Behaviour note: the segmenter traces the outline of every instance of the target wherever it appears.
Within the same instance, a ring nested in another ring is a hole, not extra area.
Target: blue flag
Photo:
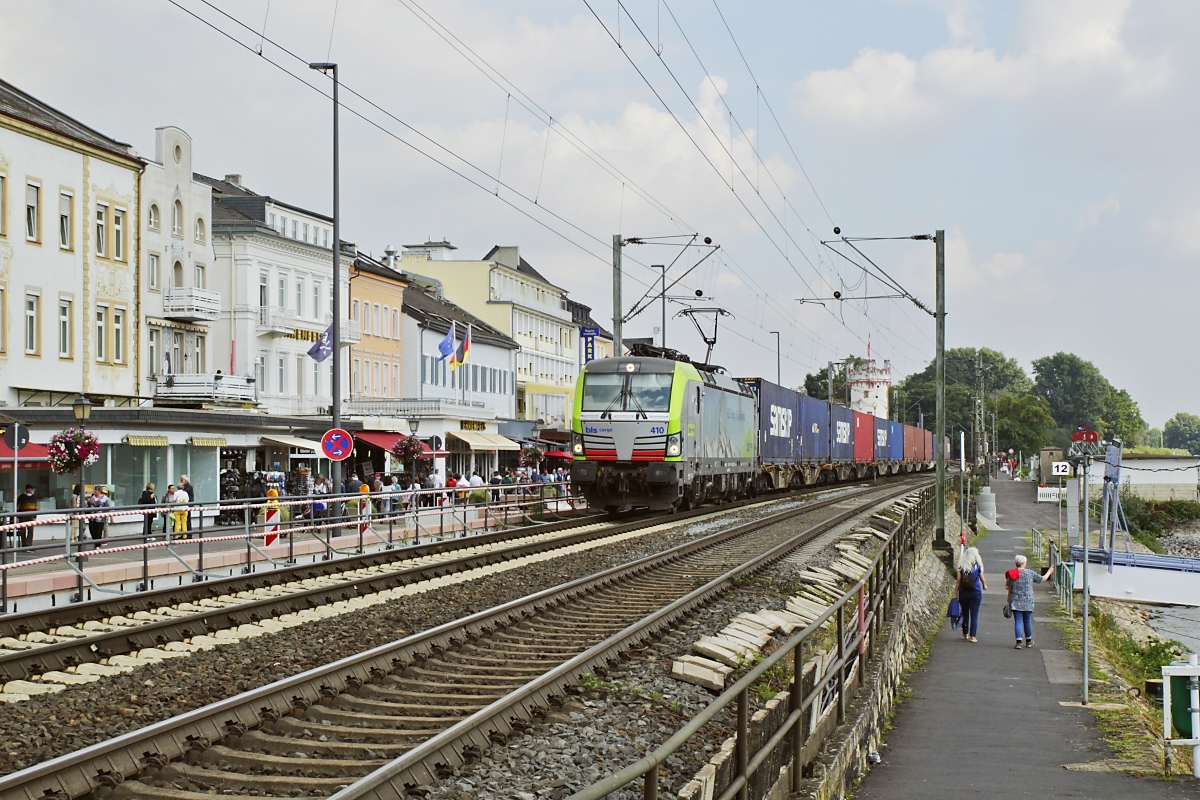
[[[455,324],[453,320],[447,335],[438,345],[438,349],[441,356],[439,360],[440,362],[453,355],[455,351]]]
[[[310,349],[307,351],[309,356],[319,363],[324,361],[332,355],[332,323],[320,336]]]

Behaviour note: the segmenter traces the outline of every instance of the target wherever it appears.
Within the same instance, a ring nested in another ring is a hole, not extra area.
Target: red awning
[[[370,445],[378,447],[386,451],[390,451],[397,441],[406,435],[401,433],[378,431],[361,431],[354,434],[354,438]],[[422,440],[422,448],[423,452],[420,458],[432,458],[436,457],[443,458],[447,455],[446,451],[434,451]]]
[[[23,463],[27,461],[46,461],[48,457],[46,446],[32,442],[28,442],[18,453],[19,461]],[[0,462],[6,462],[11,465],[13,457],[13,451],[0,439]]]
[[[555,458],[568,459],[573,457],[570,454],[564,451],[560,450],[553,450],[545,453],[544,456],[550,458]]]

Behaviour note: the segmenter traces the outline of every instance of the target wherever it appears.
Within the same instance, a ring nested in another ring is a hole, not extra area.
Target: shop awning
[[[122,442],[128,445],[142,447],[162,447],[169,446],[169,440],[167,436],[163,435],[135,435],[131,434],[123,437]]]
[[[321,453],[321,447],[320,442],[301,438],[282,435],[261,436],[262,443],[271,443],[288,447],[313,451],[315,453]]]
[[[572,457],[569,453],[561,450],[552,450],[544,453],[544,457],[555,458],[568,459]]]
[[[497,434],[465,431],[449,431],[447,435],[458,439],[466,443],[473,450],[500,450],[511,451],[520,450],[520,446],[517,442]]]
[[[354,438],[367,444],[389,451],[399,439],[404,438],[407,434],[379,431],[361,431],[354,434]],[[446,451],[435,451],[426,443],[422,440],[422,454],[419,458],[442,458],[447,455]]]
[[[18,453],[19,463],[38,461],[46,461],[48,457],[47,451],[45,445],[39,444],[32,442],[28,442]],[[0,439],[0,463],[7,463],[11,469],[13,455],[13,451]]]
[[[203,447],[223,447],[227,446],[227,437],[213,437],[193,436],[188,439],[188,443],[194,446]]]

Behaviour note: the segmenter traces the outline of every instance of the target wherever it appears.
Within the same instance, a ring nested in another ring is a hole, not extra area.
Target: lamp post
[[[780,331],[770,331],[770,333],[774,335],[776,339],[777,363],[777,379],[776,383],[782,387],[781,378],[781,358],[780,335]]]
[[[73,415],[81,431],[85,430],[93,405],[87,397],[81,394],[72,404]],[[78,488],[78,507],[82,508],[84,503],[84,460],[76,454],[79,459],[77,482]],[[78,537],[81,543],[83,540],[83,522],[80,518],[80,527]],[[70,539],[68,530],[67,541],[67,551],[70,552]]]
[[[340,320],[341,308],[340,267],[339,159],[338,94],[339,85],[337,64],[329,62],[314,62],[309,64],[310,68],[331,75],[333,82],[333,148],[332,159],[333,173],[332,194],[333,242],[332,265],[332,299],[333,311],[331,323],[332,367],[331,389],[332,397],[332,428],[341,428],[341,372],[341,349]],[[331,479],[336,490],[341,484],[341,461],[332,461],[330,467]]]
[[[651,269],[658,269],[662,271],[661,282],[661,305],[662,309],[661,336],[661,346],[666,349],[667,316],[666,305],[667,301],[666,290],[666,281],[665,281],[667,266],[661,264],[651,265]]]
[[[416,436],[420,423],[420,419],[415,416],[407,418],[408,426],[411,436]],[[416,481],[416,468],[417,458],[412,458],[410,481]]]

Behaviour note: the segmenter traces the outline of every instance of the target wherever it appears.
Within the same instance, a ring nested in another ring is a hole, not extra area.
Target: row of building
[[[242,493],[255,475],[290,492],[302,491],[323,465],[315,442],[331,422],[332,358],[319,363],[307,353],[337,315],[340,329],[344,426],[359,439],[352,467],[361,472],[398,469],[385,454],[390,444],[416,426],[442,470],[464,472],[514,465],[521,442],[560,439],[585,349],[597,358],[611,351],[611,336],[597,331],[589,306],[576,302],[511,246],[497,246],[477,259],[462,258],[447,240],[387,249],[376,259],[347,241],[333,242],[332,218],[248,187],[237,173],[215,179],[193,171],[193,140],[179,127],[157,128],[152,159],[0,80],[0,403],[6,416],[29,425],[34,443],[16,455],[17,468],[37,486],[46,506],[65,505],[74,478],[50,473],[40,443],[74,422],[71,405],[82,394],[95,405],[87,424],[103,442],[101,458],[84,480],[111,486],[118,503],[133,502],[147,481],[162,486],[187,473],[202,501]],[[437,347],[451,327],[472,334],[469,359],[453,372]],[[333,307],[333,247],[338,247],[341,308]],[[0,469],[13,470],[14,454],[0,446]],[[12,504],[11,482],[0,479],[0,499]]]

